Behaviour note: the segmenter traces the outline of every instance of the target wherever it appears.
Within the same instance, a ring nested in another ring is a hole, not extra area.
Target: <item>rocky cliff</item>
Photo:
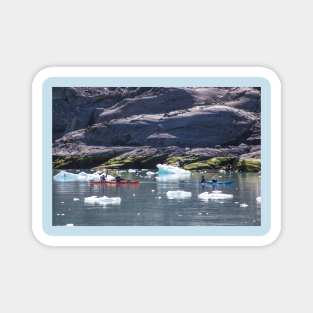
[[[207,168],[219,168],[228,164],[238,167],[243,166],[242,162],[259,163],[260,153],[260,126],[261,92],[259,88],[124,88],[59,88],[53,88],[53,149],[54,167],[59,168],[88,168],[98,166],[113,168],[123,168],[138,167],[153,168],[159,162],[174,162],[179,159],[184,167],[192,169]]]

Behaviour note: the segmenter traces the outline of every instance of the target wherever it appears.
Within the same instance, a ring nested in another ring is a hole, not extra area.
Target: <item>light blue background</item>
[[[240,77],[236,78],[220,77],[219,78],[213,77],[200,78],[196,77],[174,77],[158,78],[152,77],[128,78],[124,77],[110,78],[106,77],[100,78],[70,77],[57,77],[48,79],[44,82],[43,89],[43,185],[43,226],[46,233],[50,235],[152,235],[201,235],[215,236],[227,235],[231,236],[238,235],[264,235],[270,230],[270,177],[271,173],[270,150],[270,113],[271,109],[270,96],[270,84],[264,78],[258,77],[252,78]],[[73,227],[61,226],[52,226],[52,87],[76,87],[90,87],[173,87],[261,87],[261,148],[262,176],[261,187],[262,193],[261,216],[261,226],[77,226]]]

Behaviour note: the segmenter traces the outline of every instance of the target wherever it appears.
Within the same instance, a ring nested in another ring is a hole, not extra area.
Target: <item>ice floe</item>
[[[193,193],[181,190],[177,190],[175,191],[167,191],[166,195],[168,199],[186,199],[191,197]]]
[[[231,194],[227,194],[223,193],[220,191],[217,190],[210,193],[208,192],[204,192],[198,195],[198,198],[202,200],[213,200],[228,199],[232,199],[233,197],[233,195]]]
[[[105,196],[101,197],[95,196],[89,196],[91,197],[86,197],[84,200],[85,203],[91,204],[95,204],[104,205],[104,206],[110,204],[120,204],[121,202],[121,198],[119,197],[109,197]]]
[[[74,196],[73,201],[79,201],[81,199],[77,198],[75,198]]]
[[[66,171],[60,171],[59,173],[54,176],[54,180],[60,182],[68,182],[81,181],[85,181],[96,180],[96,181],[100,180],[100,175],[95,173],[96,174],[88,174],[84,172],[81,172],[77,174],[68,172]]]
[[[148,176],[152,176],[156,174],[156,173],[151,171],[147,171],[146,174]]]
[[[261,196],[259,196],[256,198],[256,202],[261,203]]]
[[[60,171],[59,173],[54,176],[54,180],[58,182],[76,182],[74,181],[81,182],[96,181],[100,181],[101,172],[92,173],[90,174],[83,172],[81,172],[77,174],[65,171]],[[110,175],[106,175],[106,180],[110,181],[115,179],[115,177]]]

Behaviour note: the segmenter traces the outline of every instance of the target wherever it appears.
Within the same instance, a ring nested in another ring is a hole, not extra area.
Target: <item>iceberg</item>
[[[261,203],[261,196],[258,196],[256,199],[257,204],[258,203]]]
[[[60,171],[59,173],[54,176],[54,180],[58,182],[81,182],[96,181],[100,181],[101,172],[97,172],[92,174],[84,173],[86,172],[81,172],[77,174],[65,171]],[[110,181],[115,180],[115,177],[111,175],[106,175],[106,180]]]
[[[155,175],[155,172],[149,171],[147,171],[146,174],[147,176],[151,176]]]
[[[72,173],[65,171],[60,171],[59,173],[54,176],[54,180],[58,182],[72,182],[79,181],[77,182],[94,181],[99,181],[100,179],[100,175],[96,173],[94,174],[90,174],[83,172],[77,173],[79,174]]]
[[[204,201],[211,200],[230,199],[234,198],[232,194],[227,194],[223,193],[220,191],[213,191],[212,193],[206,192],[204,192],[198,195],[198,198],[201,200],[206,200]]]
[[[193,193],[181,190],[178,190],[174,191],[168,191],[166,194],[167,198],[170,199],[184,199],[189,198],[193,195],[191,194]]]
[[[101,197],[93,196],[89,196],[91,197],[86,197],[84,200],[85,203],[91,204],[95,204],[104,205],[104,206],[110,204],[120,204],[121,202],[121,198],[119,197],[109,197],[105,196]]]
[[[187,179],[191,176],[187,175],[183,175],[173,174],[169,174],[171,175],[158,176],[156,177],[156,181],[158,182],[165,183],[170,182],[168,183],[174,182],[178,182],[178,181]]]
[[[160,182],[177,181],[187,179],[191,176],[191,172],[174,166],[162,164],[158,164],[157,166],[158,170],[158,175],[156,178],[157,181]]]
[[[158,173],[160,176],[165,175],[173,175],[173,174],[177,175],[181,175],[190,176],[191,174],[191,172],[178,167],[164,164],[159,164],[157,165],[158,171]]]

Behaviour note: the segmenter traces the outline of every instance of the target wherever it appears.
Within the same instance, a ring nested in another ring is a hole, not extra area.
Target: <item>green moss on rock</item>
[[[196,170],[215,169],[220,169],[226,166],[231,165],[233,168],[237,159],[233,157],[215,157],[209,159],[197,162],[193,162],[184,166],[184,169],[189,170]]]
[[[84,168],[86,169],[94,167],[99,165],[107,161],[107,158],[102,157],[98,156],[64,156],[60,157],[54,157],[53,162],[53,168],[56,169],[80,169]]]
[[[200,160],[200,157],[195,155],[185,155],[181,156],[171,156],[166,159],[166,163],[172,165],[174,165],[179,161],[181,164],[183,166],[187,164],[189,164]]]
[[[261,171],[261,160],[257,159],[240,159],[237,165],[237,169],[240,171],[247,172],[257,172]]]
[[[158,163],[162,163],[166,160],[166,156],[161,154],[149,155],[141,155],[133,156],[135,155],[129,156],[127,153],[124,157],[124,155],[113,158],[109,160],[100,166],[97,167],[97,169],[118,169],[141,168],[155,168]]]

